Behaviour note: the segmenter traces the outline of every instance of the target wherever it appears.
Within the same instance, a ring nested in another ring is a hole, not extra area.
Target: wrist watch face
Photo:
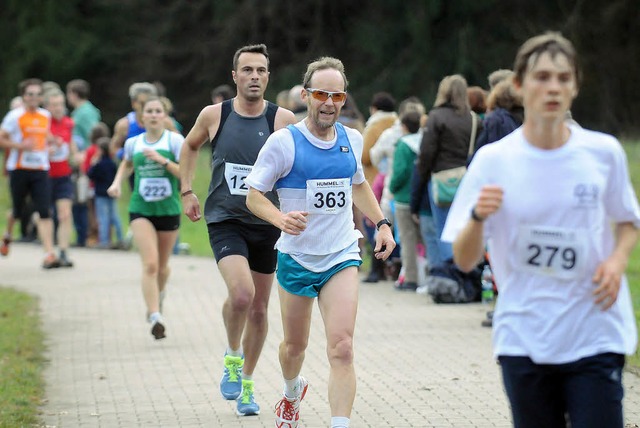
[[[391,227],[391,222],[387,219],[386,218],[377,223],[376,227],[379,231],[379,229],[381,226],[386,224],[387,225],[390,227]]]

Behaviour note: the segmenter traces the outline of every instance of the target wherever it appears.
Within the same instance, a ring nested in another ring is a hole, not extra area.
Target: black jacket
[[[461,114],[457,113],[453,106],[447,104],[435,108],[429,113],[421,146],[419,159],[420,171],[423,179],[428,180],[432,173],[448,169],[466,165],[469,157],[469,147],[471,135],[472,121],[471,113]],[[477,127],[476,136],[480,133],[482,126],[481,121],[477,120]]]

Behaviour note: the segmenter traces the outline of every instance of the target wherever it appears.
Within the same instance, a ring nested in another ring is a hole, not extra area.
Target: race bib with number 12
[[[230,194],[246,196],[248,193],[249,189],[244,181],[251,171],[253,167],[250,165],[245,165],[226,162],[225,165],[225,179],[229,188]]]

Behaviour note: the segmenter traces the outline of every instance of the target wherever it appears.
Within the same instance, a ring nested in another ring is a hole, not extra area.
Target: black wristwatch
[[[482,223],[486,218],[480,216],[476,213],[475,206],[474,206],[471,211],[471,219],[475,221],[476,222]]]
[[[391,228],[392,228],[392,224],[389,219],[385,218],[381,219],[376,225],[376,229],[379,230],[381,226],[386,224],[387,225]]]

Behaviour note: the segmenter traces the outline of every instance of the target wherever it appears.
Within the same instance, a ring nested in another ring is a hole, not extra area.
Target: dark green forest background
[[[344,61],[350,81],[350,90],[364,114],[372,94],[385,89],[399,99],[415,94],[431,107],[439,81],[447,74],[462,73],[471,85],[487,86],[486,76],[496,68],[511,68],[517,47],[528,37],[546,30],[560,31],[574,42],[581,57],[584,79],[579,97],[574,106],[574,117],[585,126],[627,137],[640,135],[640,7],[637,0],[580,1],[556,0],[429,0],[417,1],[385,0],[355,1],[287,0],[120,0],[47,0],[37,1],[3,0],[0,10],[0,104],[2,112],[17,93],[17,82],[31,76],[66,84],[70,79],[82,78],[92,83],[92,100],[102,111],[104,120],[111,125],[129,110],[127,87],[135,81],[162,81],[175,105],[178,120],[189,129],[201,108],[210,102],[210,90],[221,83],[231,83],[231,59],[236,48],[249,43],[266,43],[271,53],[271,78],[267,97],[273,101],[277,92],[300,82],[307,63],[321,55],[333,55]]]

